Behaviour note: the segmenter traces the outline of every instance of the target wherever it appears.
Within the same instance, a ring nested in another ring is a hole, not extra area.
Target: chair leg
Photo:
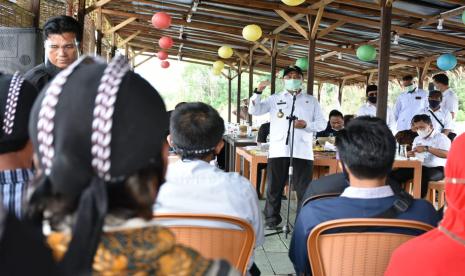
[[[266,175],[267,177],[266,169],[262,169],[261,172],[261,176],[260,191],[259,198],[264,198],[265,188],[267,182]]]

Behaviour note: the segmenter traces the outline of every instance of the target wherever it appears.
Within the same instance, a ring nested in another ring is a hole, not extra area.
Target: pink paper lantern
[[[165,60],[161,62],[161,67],[166,69],[166,67],[167,69],[170,65],[169,61]]]
[[[168,49],[172,47],[174,43],[172,38],[170,37],[164,36],[159,39],[159,46],[163,49]]]
[[[158,58],[161,60],[166,60],[168,58],[168,54],[164,51],[159,51],[157,54]]]
[[[171,23],[171,16],[164,12],[158,12],[154,14],[152,18],[152,24],[155,28],[160,29],[165,29],[170,27]]]

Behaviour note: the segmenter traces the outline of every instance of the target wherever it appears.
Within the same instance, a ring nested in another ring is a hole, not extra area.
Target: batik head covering
[[[465,151],[465,133],[455,139],[448,154],[445,170],[446,195],[447,207],[439,229],[442,230],[448,231],[454,235],[456,235],[465,240],[465,159],[464,155]]]
[[[75,222],[72,229],[73,237],[61,264],[64,274],[70,273],[74,275],[90,274],[94,255],[99,242],[105,215],[107,211],[107,185],[116,185],[135,173],[146,168],[163,166],[161,155],[165,136],[168,126],[168,118],[164,103],[157,91],[145,80],[131,71],[124,57],[115,57],[108,65],[90,57],[83,57],[59,73],[46,89],[40,94],[32,110],[29,130],[42,172],[39,186],[30,201],[39,200],[48,194],[63,196],[79,202],[75,214]]]
[[[0,154],[17,151],[23,148],[26,143],[29,139],[28,128],[29,115],[34,102],[38,94],[37,90],[28,82],[24,80],[20,73],[18,71],[13,75],[4,74],[0,73]]]

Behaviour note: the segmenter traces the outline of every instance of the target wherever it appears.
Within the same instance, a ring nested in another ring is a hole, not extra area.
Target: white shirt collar
[[[373,188],[369,188],[353,187],[351,186],[347,187],[341,195],[341,197],[353,198],[364,199],[368,199],[383,198],[393,196],[394,194],[390,186],[386,185],[384,186]]]

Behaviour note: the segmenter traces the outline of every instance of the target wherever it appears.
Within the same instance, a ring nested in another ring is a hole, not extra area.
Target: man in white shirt
[[[405,90],[405,92],[399,95],[396,101],[394,112],[395,119],[397,120],[397,131],[407,130],[411,128],[411,121],[414,116],[419,113],[428,106],[428,96],[427,92],[421,89],[417,88],[413,82],[413,76],[407,75],[402,78],[402,84]]]
[[[181,159],[175,163],[169,165],[166,177],[166,182],[161,187],[158,194],[154,209],[156,213],[195,213],[228,215],[244,219],[252,225],[255,231],[256,241],[256,247],[264,244],[264,236],[263,225],[259,207],[257,193],[249,181],[236,173],[227,173],[208,163],[220,152],[224,145],[222,138],[224,131],[224,122],[216,110],[204,103],[186,103],[172,111],[170,122],[170,134],[167,139]],[[215,226],[225,226],[221,223],[213,225],[205,222],[200,225]],[[248,265],[250,270],[253,262],[253,257]]]
[[[302,92],[303,72],[298,66],[290,66],[285,69],[283,74],[285,91],[272,95],[262,101],[261,94],[269,82],[261,82],[250,100],[249,111],[250,115],[257,115],[270,114],[270,142],[267,172],[268,176],[268,188],[266,194],[265,214],[267,229],[274,229],[283,221],[280,215],[281,197],[288,175],[290,156],[290,140],[287,144],[287,135],[289,123],[287,118],[291,113],[294,98],[295,100],[295,110],[294,115],[298,118],[294,123],[295,132],[293,154],[293,185],[296,191],[298,200],[298,209],[307,186],[312,179],[313,157],[312,145],[313,141],[313,134],[326,128],[327,121],[317,100],[312,96]]]
[[[416,157],[420,160],[423,160],[422,170],[421,191],[421,196],[425,197],[427,193],[428,181],[438,181],[444,179],[444,168],[447,159],[447,155],[451,145],[449,138],[435,129],[434,128],[430,116],[423,114],[415,115],[412,120],[419,136],[415,138],[412,148],[412,151],[407,152],[409,157]],[[399,169],[391,173],[392,178],[401,183],[413,178],[413,169]]]
[[[454,119],[455,119],[459,109],[459,103],[458,98],[456,94],[453,90],[449,88],[449,79],[446,74],[440,73],[442,74],[437,74],[433,77],[433,81],[435,86],[437,90],[441,91],[443,94],[441,105],[443,109],[450,112],[453,120]]]
[[[367,116],[376,117],[376,113],[377,93],[378,89],[377,85],[368,85],[366,89],[366,93],[367,101],[365,104],[360,107],[357,113],[357,116]],[[386,121],[388,126],[394,134],[396,131],[396,124],[394,116],[392,110],[388,106],[387,111],[387,119]]]
[[[426,108],[420,113],[430,115],[433,124],[433,128],[438,131],[446,135],[448,135],[452,129],[452,117],[450,112],[445,110],[441,105],[442,99],[442,94],[439,90],[434,90],[429,92],[429,97],[428,99],[429,103],[429,107]]]

